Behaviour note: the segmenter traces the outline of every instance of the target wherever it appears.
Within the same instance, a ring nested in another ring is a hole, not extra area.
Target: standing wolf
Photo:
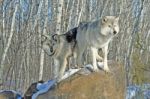
[[[94,70],[94,71],[98,71],[97,63],[96,61],[98,54],[98,49],[101,48],[102,48],[104,55],[104,69],[107,73],[108,72],[110,71],[108,67],[107,60],[108,49],[108,45],[110,41],[119,31],[119,26],[118,24],[119,18],[115,16],[106,16],[96,21],[87,23],[88,24],[81,25],[78,29],[76,38],[77,44],[77,62],[79,66],[82,64],[82,61],[81,61],[83,53],[87,47],[90,47],[92,52],[92,62]]]
[[[57,76],[57,80],[60,80],[62,77],[65,71],[66,67],[68,63],[68,61],[67,61],[69,57],[73,55],[75,51],[75,46],[76,42],[75,37],[76,39],[77,29],[79,27],[76,27],[63,34],[55,34],[51,36],[45,35],[42,36],[43,40],[42,38],[42,47],[47,54],[52,57],[59,61],[59,72]]]
[[[44,39],[42,41],[43,48],[46,53],[56,59],[59,60],[60,66],[60,67],[57,80],[58,79],[59,81],[62,77],[66,68],[67,62],[68,64],[67,58],[73,55],[77,53],[77,61],[78,65],[82,65],[81,58],[82,60],[82,56],[86,48],[89,47],[91,48],[92,52],[93,59],[92,59],[94,70],[96,71],[98,70],[97,65],[96,59],[100,60],[102,59],[98,54],[98,49],[101,48],[103,49],[104,55],[104,70],[109,73],[109,69],[107,63],[107,57],[108,45],[110,41],[119,31],[119,27],[118,22],[119,18],[115,16],[105,16],[105,17],[99,20],[92,22],[81,24],[79,26],[74,28],[70,30],[64,34],[59,34],[61,35],[55,34],[52,36],[43,35]]]

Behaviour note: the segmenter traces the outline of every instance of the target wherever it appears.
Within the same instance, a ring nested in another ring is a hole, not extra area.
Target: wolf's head
[[[101,33],[106,36],[109,36],[107,35],[112,36],[113,36],[117,34],[118,34],[119,30],[119,24],[118,20],[119,22],[119,17],[113,16],[106,16],[102,18],[101,21]]]
[[[42,35],[42,47],[45,52],[49,55],[51,56],[54,55],[58,47],[59,37],[59,35],[57,34],[55,34],[51,36],[44,34],[46,35]]]

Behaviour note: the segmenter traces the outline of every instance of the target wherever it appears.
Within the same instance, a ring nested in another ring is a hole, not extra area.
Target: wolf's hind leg
[[[94,71],[98,71],[97,63],[96,59],[98,52],[97,54],[97,49],[93,47],[91,47],[92,55],[92,62]]]
[[[85,46],[78,46],[77,51],[77,63],[78,67],[82,67],[83,63],[82,65],[83,61],[82,63],[82,58],[85,48]]]

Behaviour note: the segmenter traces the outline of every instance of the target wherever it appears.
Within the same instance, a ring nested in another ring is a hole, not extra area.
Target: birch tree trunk
[[[4,43],[3,47],[4,46],[6,42],[5,35],[6,35],[5,32],[5,13],[6,15],[5,10],[5,2],[3,0],[3,10],[2,8],[3,12],[3,29],[2,27],[3,32],[2,30],[3,36],[2,34],[3,40],[3,45]]]
[[[75,26],[79,25],[78,24],[77,21],[78,23],[78,19],[79,15],[78,17],[79,10],[80,6],[79,8],[80,0],[77,0],[76,12],[75,15],[76,15],[75,20]],[[82,0],[82,1],[83,1],[84,0]]]
[[[81,17],[83,13],[83,10],[85,10],[85,6],[86,2],[85,4],[86,1],[85,0],[81,0],[81,5],[83,6],[81,6],[78,16],[79,14],[77,22],[78,25],[81,20]]]
[[[40,67],[39,71],[40,69],[39,76],[39,81],[42,80],[43,75],[44,61],[44,54],[45,56],[44,51],[45,50],[41,49],[40,62]],[[43,34],[46,34],[46,29],[48,21],[48,0],[46,0],[45,3],[45,10],[47,13],[46,18],[44,23],[44,27]],[[40,45],[41,43],[41,38],[40,40]],[[41,35],[41,33],[39,34]],[[41,37],[42,36],[40,36],[40,37]]]
[[[16,3],[15,11],[14,12],[12,20],[11,29],[10,33],[7,44],[4,50],[4,52],[2,56],[0,67],[0,84],[2,82],[4,74],[3,72],[5,60],[9,47],[10,47],[12,38],[14,33],[15,25],[15,19],[18,8],[19,4],[18,6],[18,3]]]
[[[26,65],[25,69],[26,75],[25,75],[27,79],[25,80],[25,84],[27,84],[27,86],[30,82],[30,67],[29,69],[30,65],[30,62],[31,64],[30,59],[30,51],[31,53],[30,48],[30,38],[27,38],[30,37],[31,33],[33,33],[33,29],[35,29],[31,27],[34,27],[32,21],[31,23],[30,18],[33,22],[32,16],[33,17],[32,15],[34,11],[33,9],[34,9],[35,4],[35,0],[34,0],[29,3],[31,3],[30,7],[31,5],[30,9],[31,7],[30,11],[30,15],[27,17],[29,17],[28,20],[27,24],[28,22],[27,29],[28,30],[29,30],[26,35],[27,36],[26,44],[25,45],[27,46],[25,51],[26,53],[25,52],[26,56],[25,54],[26,57],[24,61],[26,60]]]
[[[56,20],[57,18],[56,27],[56,32],[57,34],[61,34],[61,22],[62,12],[63,4],[64,0],[58,0],[58,10],[57,13],[58,11],[57,16]],[[54,78],[56,78],[59,70],[59,65],[58,60],[54,59],[54,68],[53,66],[54,70],[53,68],[54,72],[53,70]],[[61,65],[61,64],[60,63],[60,65]]]
[[[92,18],[92,8],[93,4],[92,6],[93,0],[89,0],[89,20],[93,19]]]
[[[72,15],[73,12],[75,0],[73,0],[72,3],[70,11],[71,12],[70,15],[68,24],[67,31],[72,27],[71,25],[73,24],[71,24],[72,22],[73,13]]]
[[[58,11],[57,16],[56,20],[57,18],[56,27],[56,32],[57,34],[61,34],[61,22],[62,12],[63,4],[64,0],[58,0],[58,10],[57,13]]]

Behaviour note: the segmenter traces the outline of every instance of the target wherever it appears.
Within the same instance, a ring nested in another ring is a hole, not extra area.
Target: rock
[[[17,92],[13,90],[1,90],[0,93],[0,99],[22,99],[22,96]]]
[[[52,89],[45,93],[38,96],[37,99],[124,99],[125,89],[125,77],[124,73],[123,66],[114,62],[110,61],[109,64],[110,69],[112,73],[111,74],[107,74],[102,70],[96,73],[97,72],[92,72],[91,74],[87,75],[82,75],[79,73],[76,74],[63,81],[58,84]]]

